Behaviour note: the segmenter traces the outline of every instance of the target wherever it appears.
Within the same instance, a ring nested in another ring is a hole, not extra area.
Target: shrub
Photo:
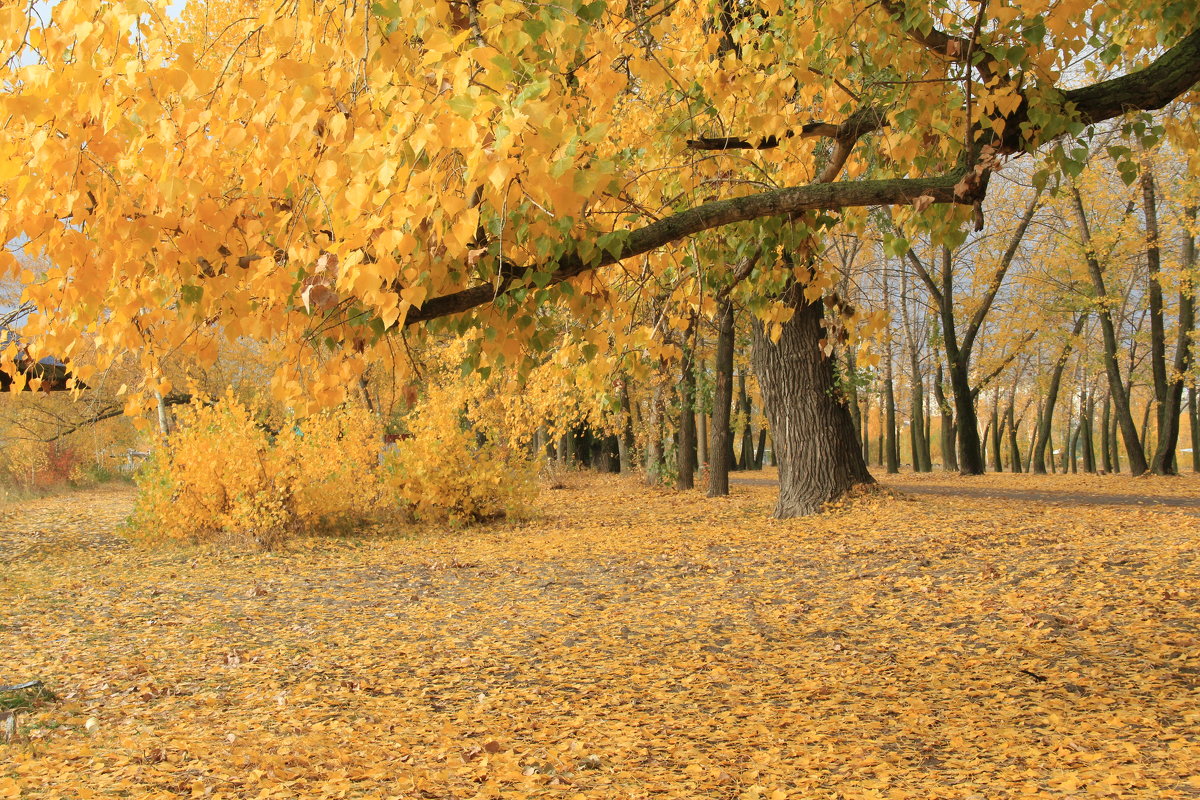
[[[383,445],[381,425],[376,417],[361,407],[344,407],[310,417],[280,435],[277,445],[293,466],[295,512],[305,524],[330,529],[347,529],[386,510],[388,503],[380,472]]]
[[[537,465],[516,442],[510,441],[498,426],[482,427],[477,423],[473,426],[464,413],[463,398],[452,388],[434,386],[408,418],[409,436],[399,440],[386,458],[387,481],[396,498],[411,517],[424,522],[460,524],[504,517],[520,517],[527,514],[536,494]]]
[[[399,512],[416,521],[459,524],[527,513],[535,491],[536,464],[493,429],[482,437],[464,423],[462,399],[449,389],[435,388],[406,420],[411,434],[385,456],[381,426],[375,417],[362,408],[345,407],[289,422],[273,433],[260,406],[244,404],[229,394],[221,402],[189,406],[179,413],[177,431],[161,442],[135,478],[140,490],[131,525],[134,534],[150,540],[201,542],[236,537],[248,539],[266,549],[280,544],[299,529],[348,530],[389,512]]]
[[[283,541],[297,526],[294,493],[294,472],[291,462],[273,447],[269,431],[256,420],[256,411],[229,395],[220,403],[190,405],[178,414],[178,429],[158,446],[135,478],[140,490],[132,525],[148,538],[198,542],[224,535],[247,536],[262,547],[271,547]]]

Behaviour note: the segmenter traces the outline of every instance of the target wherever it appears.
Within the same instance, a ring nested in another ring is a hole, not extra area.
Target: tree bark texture
[[[715,365],[713,410],[709,454],[710,460],[708,497],[725,496],[729,494],[729,472],[732,466],[732,449],[731,412],[733,392],[733,361],[735,322],[733,304],[726,298],[718,309],[718,333]]]
[[[837,389],[833,360],[821,351],[823,303],[806,303],[801,287],[795,284],[782,295],[782,301],[796,311],[791,320],[785,323],[778,343],[772,343],[760,321],[753,321],[753,359],[779,465],[780,492],[774,516],[785,519],[815,513],[825,504],[847,493],[856,485],[874,482],[862,457],[860,445],[847,405]]]

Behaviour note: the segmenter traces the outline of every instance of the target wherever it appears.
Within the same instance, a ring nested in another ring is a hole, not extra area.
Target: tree
[[[24,280],[40,313],[29,325],[47,352],[64,351],[79,328],[96,327],[106,347],[142,354],[150,380],[138,395],[147,400],[162,383],[156,360],[182,346],[204,352],[214,338],[249,336],[276,343],[281,353],[276,393],[335,403],[405,326],[491,330],[474,362],[490,369],[519,360],[522,346],[545,347],[538,309],[558,303],[583,315],[614,302],[605,267],[645,255],[652,271],[673,268],[680,241],[719,227],[880,205],[962,206],[949,215],[956,224],[980,208],[999,155],[1024,153],[1131,111],[1160,108],[1194,86],[1200,55],[1196,8],[1189,1],[1004,10],[991,21],[957,17],[948,1],[920,9],[895,0],[725,6],[721,26],[684,4],[425,4],[394,0],[371,4],[239,4],[228,26],[213,29],[143,14],[139,3],[63,0],[47,25],[25,24],[20,6],[4,9],[0,194],[7,198],[2,236],[41,249],[55,266],[43,281]],[[807,345],[817,303],[794,298],[767,263],[746,290],[797,312],[795,343]],[[1073,89],[1057,89],[1058,69],[1098,43],[1101,63],[1125,75]],[[825,381],[824,355],[817,351],[804,375]],[[819,287],[826,269],[813,263],[808,288]],[[771,164],[761,150],[774,148],[784,154]],[[681,129],[697,144],[682,152]]]

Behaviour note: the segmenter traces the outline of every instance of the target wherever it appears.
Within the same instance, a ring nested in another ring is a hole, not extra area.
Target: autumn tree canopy
[[[93,332],[102,352],[138,351],[149,362],[183,347],[214,358],[216,336],[270,339],[287,353],[291,367],[276,376],[276,390],[332,402],[397,327],[458,315],[450,326],[487,326],[484,362],[514,357],[523,344],[539,344],[539,306],[562,300],[578,309],[614,301],[607,288],[626,273],[597,269],[645,255],[643,272],[676,268],[688,237],[739,222],[779,218],[812,225],[800,212],[907,203],[910,216],[946,234],[968,219],[1003,157],[1052,145],[1051,166],[1074,171],[1082,159],[1072,142],[1087,126],[1165,104],[1189,91],[1200,74],[1200,11],[1187,0],[1127,4],[898,2],[569,2],[550,6],[517,2],[191,3],[175,18],[162,3],[65,0],[47,12],[15,3],[0,12],[3,57],[0,230],[10,249],[37,250],[54,265],[42,276],[22,271],[10,251],[0,268],[20,275],[40,313],[27,328],[47,350],[69,356],[78,331]]]

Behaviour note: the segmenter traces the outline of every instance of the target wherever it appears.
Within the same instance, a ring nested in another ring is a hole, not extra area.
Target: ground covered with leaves
[[[753,481],[735,484],[735,497],[714,500],[597,477],[574,477],[566,489],[543,492],[539,517],[525,524],[446,532],[382,531],[365,540],[309,538],[273,555],[134,547],[114,532],[132,502],[128,492],[101,491],[39,501],[0,512],[0,685],[39,678],[58,698],[16,707],[8,743],[0,739],[0,797],[686,798],[1200,797],[1200,480],[999,476],[975,479],[902,476],[898,495],[876,495],[815,519],[781,522],[767,519],[774,491]]]

